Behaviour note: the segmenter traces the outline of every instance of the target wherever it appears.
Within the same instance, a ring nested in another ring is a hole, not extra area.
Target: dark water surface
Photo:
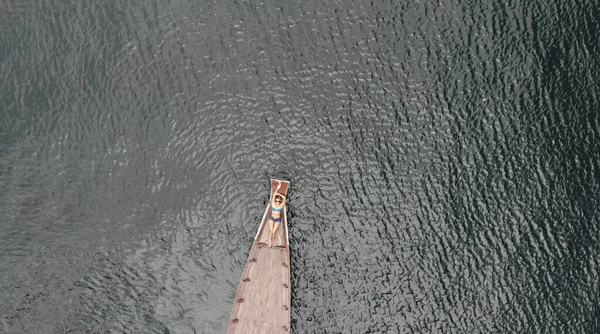
[[[0,333],[223,333],[243,266],[267,198],[269,177],[283,177],[293,182],[289,201],[292,262],[292,330],[297,333],[600,333],[600,199],[600,41],[600,5],[595,1],[246,1],[29,1],[3,0],[0,11]]]

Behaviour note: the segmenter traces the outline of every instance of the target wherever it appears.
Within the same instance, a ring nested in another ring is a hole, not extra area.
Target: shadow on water
[[[127,29],[122,26],[127,23],[120,9],[110,4],[88,4],[94,10],[88,10],[81,5],[72,4],[68,1],[44,1],[40,2],[7,0],[2,0],[0,15],[0,70],[7,79],[0,81],[0,157],[12,151],[16,143],[27,138],[35,140],[41,137],[51,137],[63,121],[72,112],[90,110],[89,105],[99,105],[99,94],[106,88],[110,71],[118,61],[119,51],[125,46]],[[110,53],[108,57],[97,56],[104,53]]]
[[[36,2],[32,0],[0,0],[0,14],[24,14],[30,12],[35,5]]]
[[[35,110],[40,114],[47,114],[51,109],[47,101],[49,96],[54,96],[51,89],[31,89],[40,78],[32,77],[23,77],[24,73],[36,63],[35,58],[39,56],[42,51],[34,44],[39,43],[38,34],[34,31],[40,28],[29,22],[52,13],[44,9],[49,3],[48,1],[40,2],[25,0],[0,0],[0,70],[7,79],[0,81],[0,158],[10,152],[16,143],[31,131],[31,121],[36,119]],[[55,12],[65,8],[63,1],[51,6]]]

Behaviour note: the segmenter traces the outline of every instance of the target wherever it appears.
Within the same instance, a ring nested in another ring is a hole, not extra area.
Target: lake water
[[[291,180],[289,203],[292,282],[292,332],[302,333],[600,333],[600,94],[600,6],[595,1],[351,1],[159,1],[132,2],[48,0],[38,1],[3,0],[0,9],[0,333],[224,333],[246,257],[268,197],[269,177]]]

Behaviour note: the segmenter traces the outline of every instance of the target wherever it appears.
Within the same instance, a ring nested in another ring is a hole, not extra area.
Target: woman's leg
[[[270,216],[268,220],[269,220],[269,228],[270,228],[269,232],[268,243],[271,247],[273,243],[274,243],[277,230],[280,224],[281,220],[281,218],[276,218],[274,219],[278,221],[274,221],[272,216]]]
[[[271,244],[275,242],[276,233],[278,228],[280,224],[279,222],[273,222],[273,226],[271,230],[272,232],[270,239],[272,240],[270,242]]]
[[[270,242],[272,234],[274,222],[270,219],[268,220],[269,224],[269,237],[266,239]]]

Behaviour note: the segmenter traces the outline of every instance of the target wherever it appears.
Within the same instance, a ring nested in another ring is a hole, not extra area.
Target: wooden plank
[[[290,298],[291,294],[289,245],[287,225],[287,214],[285,205],[282,214],[282,221],[277,230],[276,246],[270,247],[259,242],[268,238],[269,232],[268,216],[270,212],[270,203],[268,203],[248,257],[237,292],[229,322],[227,333],[242,333],[246,334],[259,333],[288,333],[290,329],[291,316],[290,311]],[[281,195],[286,195],[290,182],[282,181],[282,185],[279,191]],[[279,180],[271,180],[271,195],[275,190]]]

